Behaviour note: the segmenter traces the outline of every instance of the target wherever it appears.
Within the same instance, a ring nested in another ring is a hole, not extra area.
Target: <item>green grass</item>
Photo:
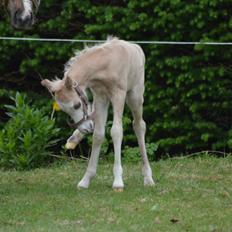
[[[130,231],[142,232],[161,231],[232,231],[232,157],[220,158],[201,156],[203,157],[191,158],[162,160],[151,164],[156,182],[156,187],[144,188],[139,164],[124,164],[125,191],[121,193],[112,192],[111,185],[113,180],[112,173],[112,164],[101,160],[98,170],[98,174],[91,184],[89,190],[76,190],[76,182],[81,179],[86,167],[86,163],[82,161],[70,162],[48,168],[22,172],[16,171],[0,171],[0,231],[26,231],[30,232],[35,231],[102,231],[115,231],[119,232]]]

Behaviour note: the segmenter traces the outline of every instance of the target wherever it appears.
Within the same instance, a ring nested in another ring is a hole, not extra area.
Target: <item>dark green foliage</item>
[[[5,124],[4,129],[0,131],[0,166],[9,167],[13,167],[19,169],[25,169],[37,167],[45,163],[44,162],[49,160],[49,155],[51,151],[50,147],[57,143],[57,136],[59,129],[55,128],[55,121],[51,120],[40,111],[31,106],[28,105],[25,100],[25,96],[17,93],[15,99],[11,99],[15,101],[15,105],[7,105],[8,113],[10,120]]]
[[[131,162],[139,162],[141,161],[141,157],[139,149],[139,147],[133,147],[125,146],[123,152],[123,160]],[[149,143],[151,144],[146,144],[147,154],[150,160],[152,160],[154,156],[154,154],[157,150],[158,148],[157,144],[153,143]]]
[[[190,152],[208,149],[228,151],[232,148],[232,91],[231,62],[232,46],[196,46],[188,45],[184,46],[164,45],[142,45],[147,57],[146,68],[146,85],[144,115],[147,125],[147,143],[157,143],[159,147],[157,152],[161,155],[168,153],[174,154]],[[40,21],[33,31],[23,32],[16,32],[9,28],[6,21],[0,23],[0,35],[44,37],[99,39],[105,39],[107,35],[114,35],[127,40],[163,40],[186,41],[232,41],[231,1],[208,0],[190,1],[172,0],[114,1],[48,0],[42,2],[38,17]],[[41,88],[38,73],[45,77],[62,76],[63,64],[73,55],[73,50],[83,48],[82,44],[64,43],[0,41],[0,71],[2,84],[16,83],[18,87],[29,86],[39,92]],[[126,145],[136,145],[136,140],[131,128],[131,123],[128,123],[125,129],[125,137]]]

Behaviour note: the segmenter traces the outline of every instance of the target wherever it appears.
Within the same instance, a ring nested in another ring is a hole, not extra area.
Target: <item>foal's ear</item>
[[[41,85],[45,87],[50,90],[51,90],[52,83],[50,83],[52,82],[47,79],[45,79],[41,81]]]
[[[53,86],[51,81],[47,79],[45,79],[41,81],[41,85],[47,88],[48,90],[53,92]]]
[[[68,76],[65,78],[65,85],[67,89],[71,90],[73,86],[73,82],[71,78]]]
[[[45,79],[41,81],[41,85],[42,85],[48,89],[49,91],[54,92],[59,91],[62,87],[63,85],[62,80],[51,81],[47,79]]]

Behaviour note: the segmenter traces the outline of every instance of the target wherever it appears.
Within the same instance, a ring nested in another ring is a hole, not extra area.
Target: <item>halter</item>
[[[83,109],[83,119],[86,119],[88,116],[88,100],[86,96],[82,90],[79,86],[78,83],[75,82],[73,86],[77,94],[80,98],[82,103]]]
[[[73,87],[75,91],[80,98],[82,104],[83,110],[83,118],[76,123],[74,123],[67,121],[68,125],[73,128],[77,128],[84,122],[88,120],[93,120],[95,115],[95,112],[94,112],[89,115],[88,112],[88,100],[82,89],[80,87],[77,82],[74,82],[74,83]]]

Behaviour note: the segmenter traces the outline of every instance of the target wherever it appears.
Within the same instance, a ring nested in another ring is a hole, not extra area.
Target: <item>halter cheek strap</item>
[[[84,114],[83,118],[86,119],[88,116],[88,100],[82,89],[79,87],[78,83],[75,82],[73,86],[77,94],[80,98],[82,103],[83,109],[83,114]]]
[[[88,100],[86,96],[83,91],[78,84],[78,83],[75,82],[73,86],[73,87],[75,90],[78,96],[79,96],[82,103],[83,111],[83,118],[79,121],[76,123],[72,123],[68,121],[67,122],[69,126],[73,128],[77,128],[84,122],[88,120],[93,120],[95,116],[95,112],[92,112],[89,116],[88,113]]]

